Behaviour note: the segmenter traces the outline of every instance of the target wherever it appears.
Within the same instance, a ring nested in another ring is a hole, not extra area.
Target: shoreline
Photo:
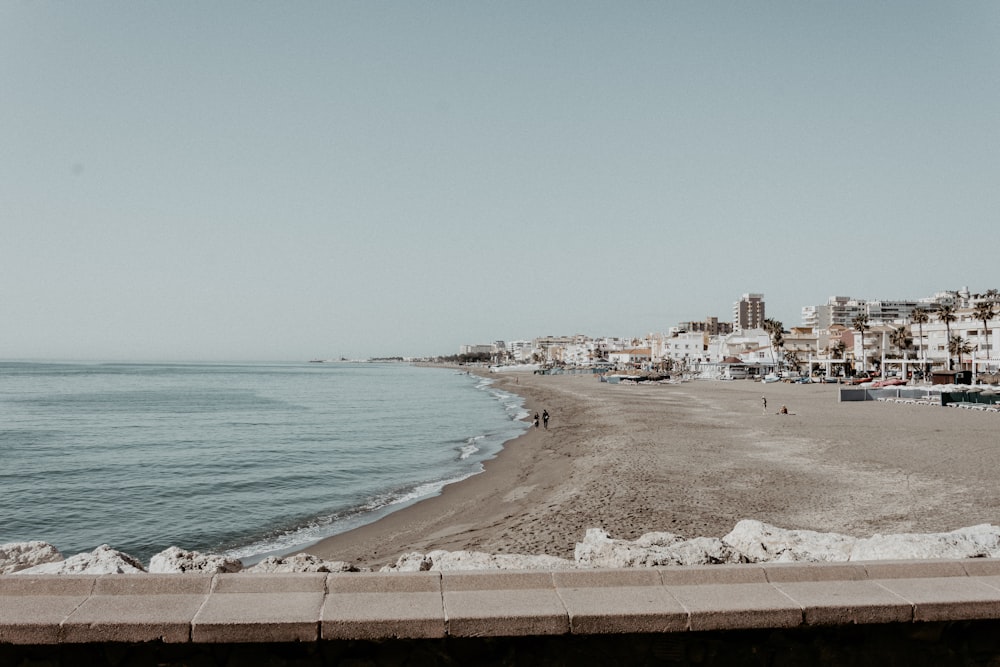
[[[935,532],[997,521],[1000,494],[990,473],[1000,462],[1000,449],[994,446],[997,415],[931,407],[877,403],[838,403],[838,385],[695,381],[677,385],[609,385],[590,375],[545,376],[515,373],[497,375],[482,373],[501,389],[522,396],[529,415],[547,408],[552,416],[549,430],[532,428],[506,443],[498,456],[484,463],[484,471],[364,526],[325,539],[298,551],[372,567],[394,563],[402,554],[440,549],[570,557],[588,528],[603,528],[614,538],[635,539],[647,532],[670,532],[686,538],[724,536],[740,519],[757,519],[783,528],[835,532],[864,537],[877,533]],[[768,397],[768,413],[762,412],[761,394]],[[774,415],[784,403],[792,414]]]
[[[440,549],[459,550],[474,542],[481,530],[458,519],[468,503],[495,496],[514,480],[524,477],[519,470],[536,465],[534,452],[544,429],[530,427],[520,435],[505,442],[496,456],[484,462],[482,471],[455,483],[447,485],[436,495],[421,499],[367,524],[323,539],[308,547],[298,549],[296,553],[308,553],[329,560],[340,560],[365,565],[393,563],[402,554],[410,551]],[[454,366],[459,369],[492,381],[494,387],[522,397],[527,415],[524,420],[530,424],[531,415],[544,409],[532,391],[521,391],[520,378],[526,374],[514,373],[501,375]],[[409,545],[400,552],[400,545]]]

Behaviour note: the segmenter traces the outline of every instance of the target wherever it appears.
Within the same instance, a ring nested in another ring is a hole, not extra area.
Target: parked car
[[[872,384],[872,388],[877,388],[895,386],[903,385],[907,384],[906,380],[898,377],[890,377],[885,379],[876,381]]]

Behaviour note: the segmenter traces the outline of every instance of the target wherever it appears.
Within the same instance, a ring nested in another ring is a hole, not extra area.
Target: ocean
[[[106,544],[144,560],[170,546],[239,557],[250,563],[267,555],[286,553],[376,519],[482,470],[482,464],[526,428],[522,398],[494,388],[488,380],[451,369],[417,367],[401,363],[287,363],[249,364],[111,363],[52,363],[0,362],[0,543],[33,540],[49,541],[67,557]]]

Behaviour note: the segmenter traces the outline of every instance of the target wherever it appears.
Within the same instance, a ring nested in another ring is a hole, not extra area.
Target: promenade
[[[735,665],[846,664],[913,665],[994,665],[1000,651],[1000,560],[977,560],[723,566],[546,572],[425,572],[402,574],[15,576],[0,577],[0,664],[230,665],[235,664],[353,665],[366,664],[596,665],[609,664]]]

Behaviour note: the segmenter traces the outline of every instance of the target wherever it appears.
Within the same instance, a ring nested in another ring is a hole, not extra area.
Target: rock
[[[448,571],[475,570],[542,570],[569,569],[575,566],[573,562],[562,558],[545,555],[498,555],[479,552],[463,551],[450,552],[441,550],[436,550],[425,554],[413,552],[400,557],[395,564],[383,567],[381,572]]]
[[[926,534],[915,534],[877,535],[857,541],[850,555],[851,560],[877,560],[932,559],[937,558],[954,559],[994,557],[997,552],[997,546],[1000,541],[1000,529],[986,524],[978,526],[965,528],[946,533]]]
[[[415,552],[401,555],[395,564],[382,567],[381,572],[488,570],[548,570],[582,568],[616,568],[774,562],[830,562],[946,558],[1000,558],[1000,527],[986,523],[945,533],[880,535],[860,539],[841,534],[782,529],[754,520],[742,520],[724,538],[699,537],[687,540],[667,532],[648,533],[633,541],[611,539],[603,529],[590,529],[576,547],[573,561],[546,555],[489,554],[480,552],[435,550],[425,554]],[[64,560],[55,548],[44,542],[0,544],[0,574],[115,574],[144,572],[141,562],[104,544],[93,551]],[[214,573],[370,572],[370,568],[359,568],[344,561],[326,561],[308,554],[266,558],[252,567],[244,568],[239,560],[169,548],[150,559],[149,573]]]
[[[611,539],[603,529],[588,529],[583,542],[577,544],[575,550],[575,563],[581,567],[617,568],[680,565],[701,565],[739,562],[738,556],[719,539],[702,537],[686,540],[669,533],[648,533],[633,541]]]
[[[309,554],[301,553],[286,557],[268,557],[251,567],[247,568],[244,572],[262,573],[326,572],[358,572],[363,570],[349,563],[341,561],[327,561]],[[366,567],[363,571],[371,571]]]
[[[63,561],[63,555],[52,545],[46,542],[38,541],[10,543],[0,545],[0,575],[12,573],[42,564]]]
[[[433,563],[423,554],[418,552],[410,552],[400,556],[395,564],[383,566],[379,572],[407,572],[426,571],[430,570]]]
[[[192,572],[210,574],[240,572],[243,568],[242,561],[215,554],[205,554],[195,551],[187,551],[173,546],[155,555],[150,559],[149,568],[149,573],[159,573],[180,574]]]
[[[798,561],[815,562],[821,561],[838,562],[849,560],[857,538],[835,533],[821,533],[805,530],[788,530],[779,528],[754,520],[740,520],[731,532],[722,538],[722,542],[740,555],[742,562],[794,562]]]
[[[41,564],[16,572],[15,575],[64,574],[128,574],[145,572],[143,565],[134,557],[111,548],[106,544],[100,546],[91,552],[78,554],[62,561]]]
[[[958,529],[951,532],[966,536],[984,550],[986,557],[995,558],[1000,558],[1000,527],[989,524],[979,524],[979,525]]]

